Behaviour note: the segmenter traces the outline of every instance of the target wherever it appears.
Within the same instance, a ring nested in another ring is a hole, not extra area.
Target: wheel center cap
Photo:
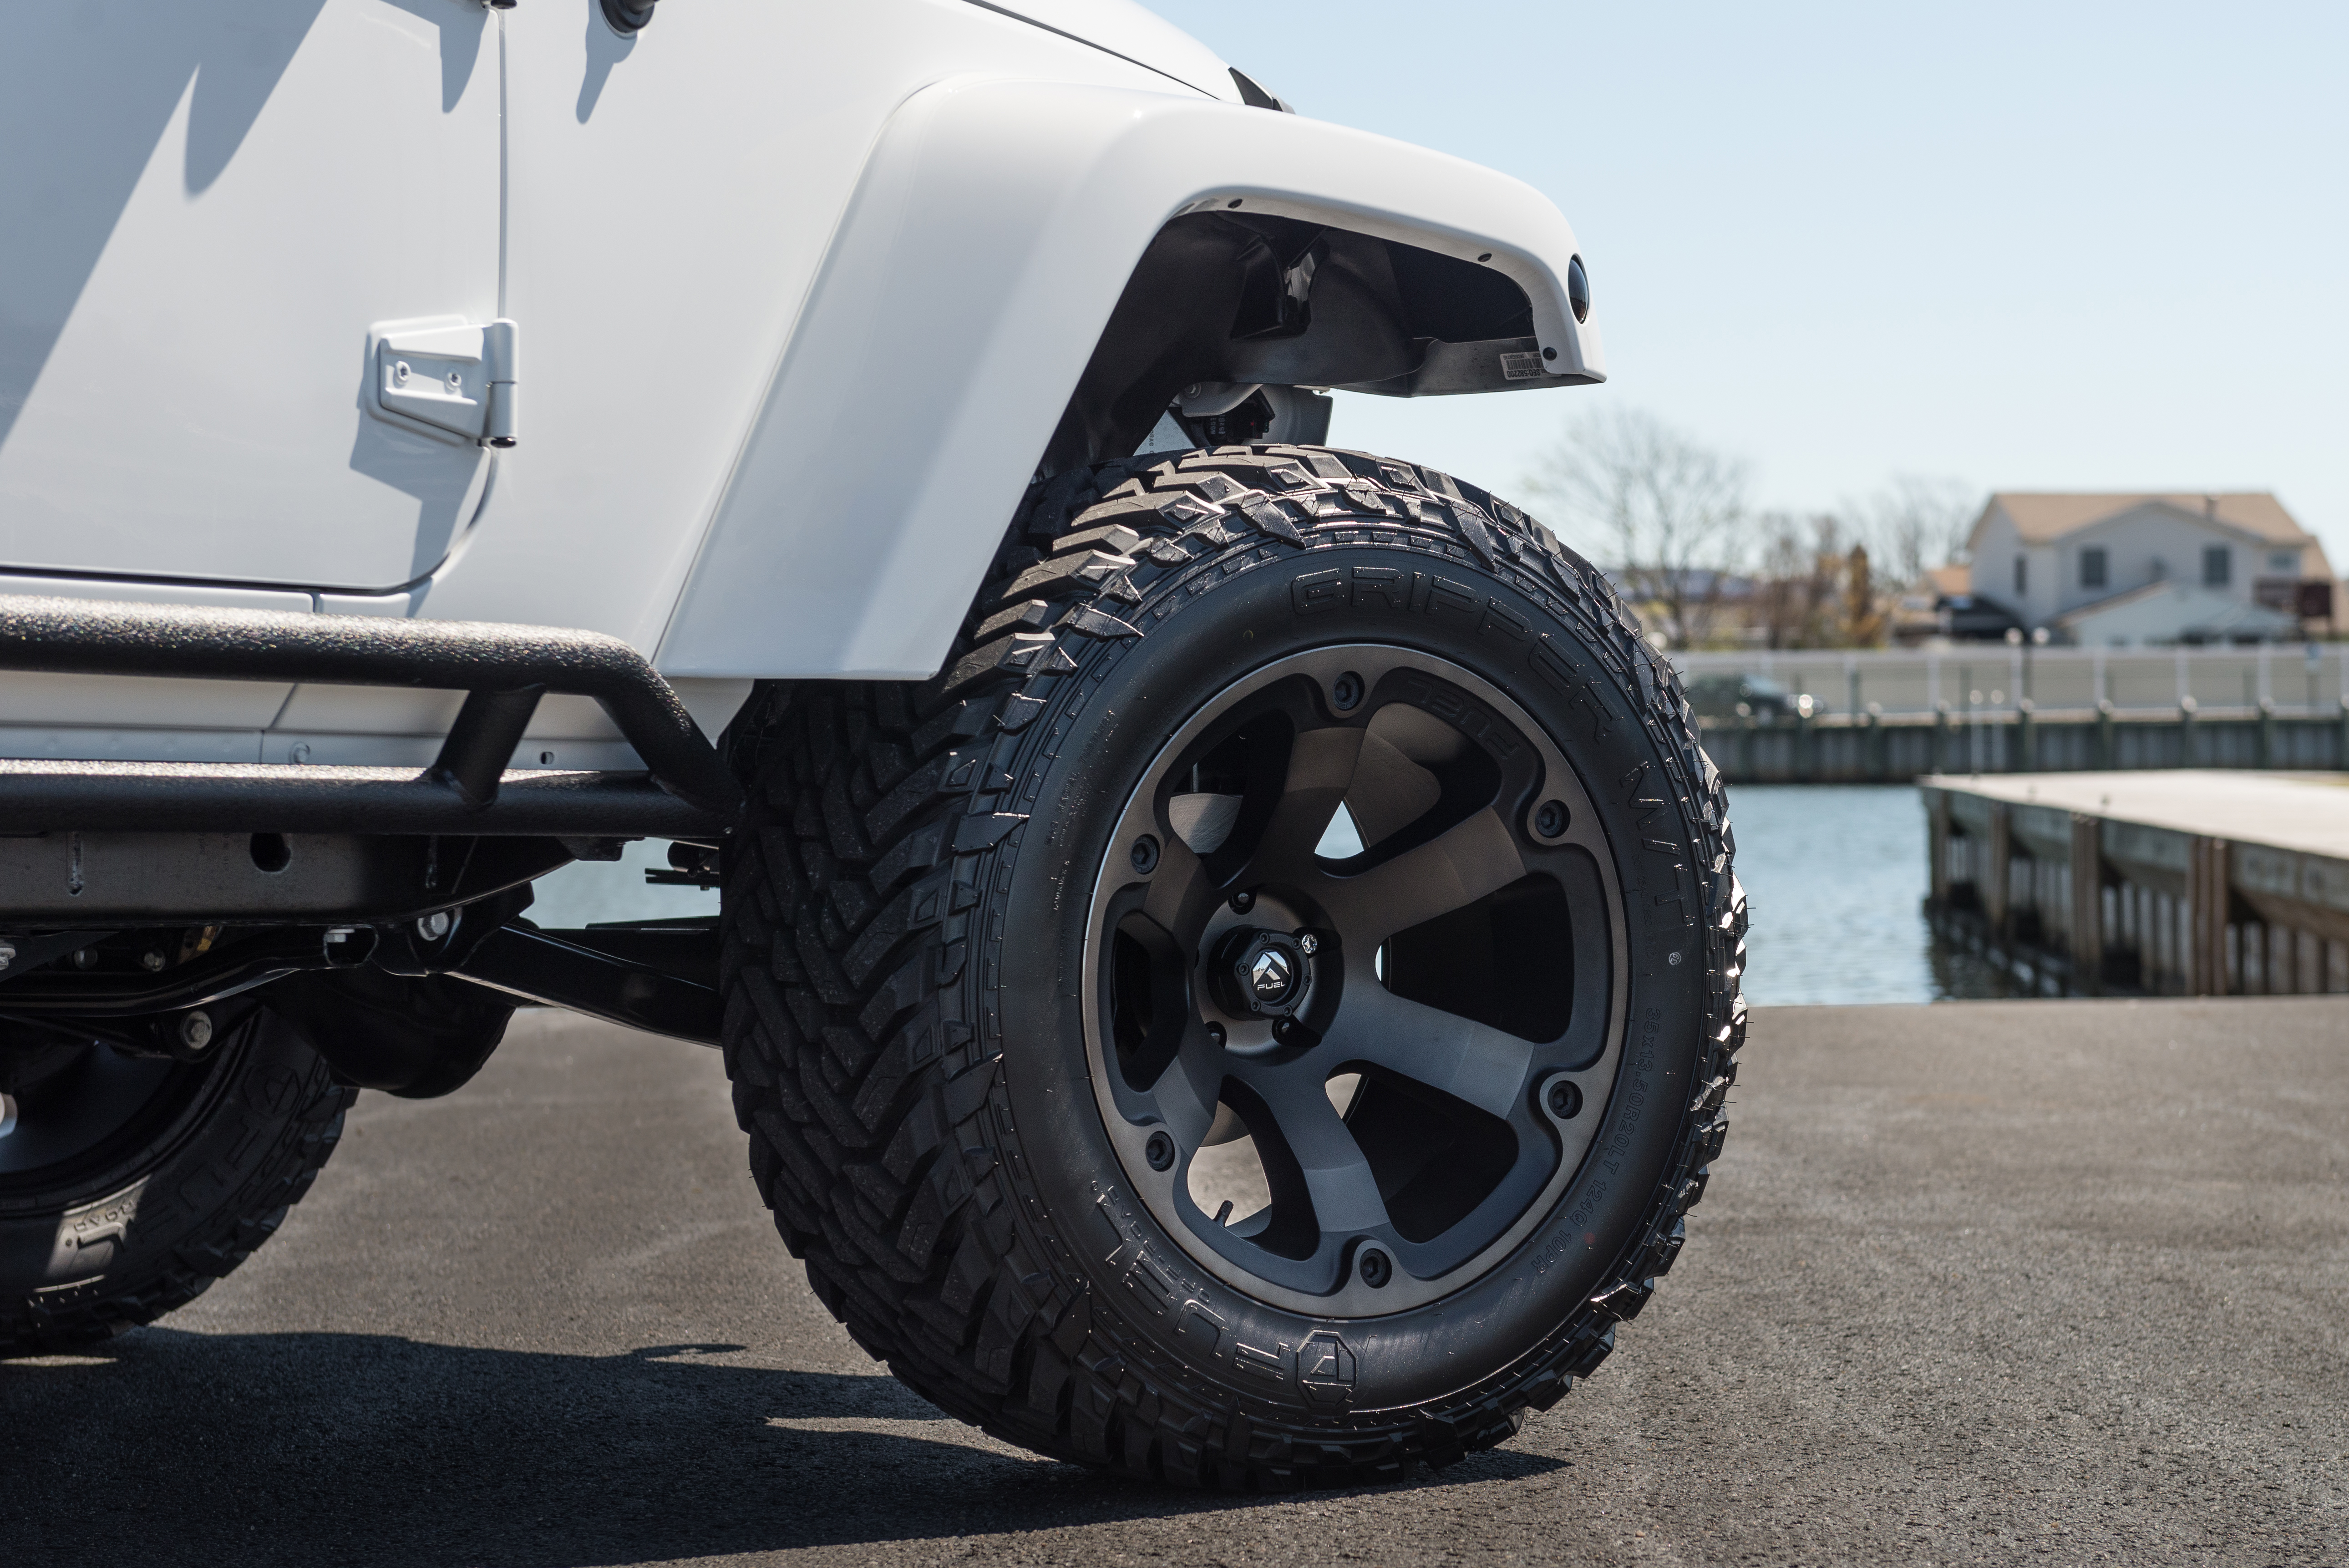
[[[1278,950],[1260,951],[1250,966],[1248,979],[1250,988],[1256,999],[1263,1004],[1277,1005],[1287,999],[1295,985],[1296,977],[1294,965],[1287,954]]]
[[[1283,932],[1243,926],[1225,934],[1206,966],[1206,978],[1217,1002],[1232,1015],[1278,1018],[1289,1014],[1303,1002],[1311,982],[1308,961],[1297,940]]]

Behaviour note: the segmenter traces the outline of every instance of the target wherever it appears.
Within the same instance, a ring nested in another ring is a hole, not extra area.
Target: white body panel
[[[1601,373],[1596,334],[1571,317],[1563,276],[1576,241],[1554,205],[1521,182],[1455,159],[1322,122],[1171,95],[1037,82],[964,79],[931,87],[893,118],[867,169],[658,656],[662,669],[707,675],[926,676],[936,668],[1065,401],[1143,249],[1171,217],[1239,205],[1403,241],[1472,261],[1482,254],[1525,287],[1553,376]]]
[[[1226,65],[1211,51],[1134,0],[975,0],[976,4],[1019,16],[1069,36],[1079,38],[1216,97],[1229,99],[1236,87]]]
[[[667,6],[633,39],[614,36],[592,5],[485,12],[467,0],[294,0],[258,11],[210,3],[140,15],[139,38],[73,35],[74,10],[42,11],[0,63],[0,571],[81,575],[91,596],[171,600],[221,591],[321,609],[561,625],[616,634],[651,653],[713,732],[757,676],[923,676],[934,670],[1136,258],[1170,217],[1229,202],[1396,239],[1502,268],[1526,287],[1554,377],[1599,375],[1597,333],[1568,314],[1562,279],[1575,240],[1549,202],[1507,177],[1396,142],[1240,105],[1220,61],[1126,0],[698,0]],[[454,694],[0,676],[0,753],[395,762],[427,755],[458,703]],[[483,324],[519,322],[518,446],[495,453],[369,408],[382,378],[368,335],[422,321]],[[627,753],[592,704],[549,700],[516,761],[624,766]],[[86,146],[59,196],[49,148],[59,126]],[[18,219],[56,213],[63,228],[28,238]]]
[[[496,315],[500,218],[498,28],[471,0],[297,0],[277,4],[13,7],[0,73],[0,568],[384,589],[429,575],[478,503],[486,463],[481,451],[368,417],[365,332],[372,319],[443,315],[484,321]]]

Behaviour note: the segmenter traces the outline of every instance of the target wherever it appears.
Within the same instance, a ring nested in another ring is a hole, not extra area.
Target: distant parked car
[[[1686,683],[1686,694],[1693,711],[1701,718],[1729,719],[1751,716],[1771,722],[1795,712],[1804,701],[1772,680],[1749,675],[1716,674],[1697,677]]]

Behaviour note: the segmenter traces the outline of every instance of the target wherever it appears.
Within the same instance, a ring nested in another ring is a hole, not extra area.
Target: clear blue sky
[[[1825,509],[1899,472],[1954,476],[1988,489],[2274,490],[2349,570],[2349,5],[1597,5],[1561,0],[1144,0],[1310,115],[1434,147],[1511,172],[1547,192],[1575,225],[1590,268],[1613,378],[1605,389],[1406,402],[1346,399],[1331,439],[1432,462],[1505,492],[1516,489],[1571,413],[1606,399],[1645,409],[1755,464],[1762,504]]]

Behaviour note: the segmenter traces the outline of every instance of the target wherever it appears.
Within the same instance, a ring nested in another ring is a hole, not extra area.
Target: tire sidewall
[[[188,1268],[190,1251],[223,1243],[247,1219],[243,1189],[272,1161],[290,1123],[304,1114],[319,1093],[346,1094],[325,1082],[316,1056],[294,1031],[264,1010],[255,1010],[188,1088],[183,1104],[143,1145],[75,1184],[0,1210],[0,1346],[28,1313],[36,1320],[69,1322],[78,1307],[141,1293],[175,1272],[209,1282],[202,1271]]]
[[[1646,1235],[1681,1144],[1689,1090],[1704,1049],[1702,904],[1664,754],[1644,716],[1638,651],[1610,648],[1608,633],[1509,566],[1493,570],[1451,552],[1356,542],[1294,550],[1231,551],[1157,590],[1136,619],[1151,629],[1138,641],[1100,649],[1040,722],[1050,734],[1025,763],[1035,788],[1007,877],[999,871],[988,953],[1016,1153],[1062,1260],[1091,1289],[1094,1323],[1227,1390],[1311,1417],[1432,1404],[1510,1373],[1554,1341]],[[1312,1318],[1258,1302],[1201,1270],[1131,1192],[1102,1124],[1089,1076],[1081,997],[1088,909],[1109,831],[1144,769],[1195,711],[1247,672],[1297,652],[1344,642],[1386,642],[1448,659],[1478,674],[1522,705],[1575,766],[1612,847],[1626,911],[1630,983],[1619,1075],[1590,1151],[1563,1197],[1511,1256],[1450,1297],[1383,1318]],[[1342,587],[1362,565],[1430,571],[1473,597],[1439,596],[1423,611],[1356,605]]]

